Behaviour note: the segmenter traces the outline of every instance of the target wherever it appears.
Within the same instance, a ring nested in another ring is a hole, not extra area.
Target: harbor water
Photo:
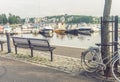
[[[98,33],[93,33],[90,35],[80,35],[82,34],[74,35],[68,34],[64,35],[60,35],[55,33],[52,34],[54,35],[48,36],[50,37],[39,34],[25,34],[13,35],[15,36],[29,38],[45,39],[49,40],[50,44],[56,46],[62,46],[69,47],[80,48],[84,48],[85,49],[90,47],[91,46],[95,46],[95,43],[100,43],[101,39],[100,41],[100,32],[96,32]]]

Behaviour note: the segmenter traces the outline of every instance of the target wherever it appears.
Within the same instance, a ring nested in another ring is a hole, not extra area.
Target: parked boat
[[[93,32],[99,32],[100,30],[100,26],[92,26],[91,28]]]
[[[55,33],[60,34],[65,34],[66,30],[65,25],[64,23],[59,23],[58,26],[58,28],[54,30]]]
[[[39,33],[42,34],[48,34],[53,33],[53,28],[51,26],[47,26],[42,29],[40,29]]]
[[[86,35],[91,35],[91,32],[89,31],[78,31],[79,34]]]
[[[45,33],[41,34],[41,35],[47,38],[52,38],[53,37],[53,33],[48,34],[50,33]]]
[[[59,34],[65,34],[66,30],[64,29],[57,29],[53,31],[56,33]]]
[[[78,27],[78,30],[81,31],[86,31],[93,32],[93,29],[90,27]]]
[[[12,28],[8,25],[4,25],[3,28],[4,32],[2,33],[6,33],[6,32],[10,33],[12,30]]]
[[[77,35],[78,33],[78,29],[68,29],[68,31],[67,29],[65,33],[70,34],[72,34]]]
[[[21,34],[22,33],[21,28],[22,27],[18,27],[14,28],[11,32],[15,34]]]

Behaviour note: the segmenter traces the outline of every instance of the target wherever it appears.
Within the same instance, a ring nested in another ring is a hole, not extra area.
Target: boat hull
[[[86,35],[91,35],[91,32],[89,31],[78,31],[79,34]]]
[[[57,29],[53,31],[56,33],[59,34],[65,34],[66,30],[62,29]]]
[[[76,29],[70,29],[68,30],[64,33],[71,34],[77,35],[78,34],[78,30]]]
[[[51,29],[43,29],[38,32],[41,34],[49,34],[53,33],[53,30]]]

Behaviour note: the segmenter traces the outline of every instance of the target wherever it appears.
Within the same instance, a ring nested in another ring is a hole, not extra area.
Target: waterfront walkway
[[[95,74],[90,74],[92,75],[87,74],[82,70],[80,62],[80,58],[81,52],[85,49],[76,48],[72,48],[57,46],[57,49],[55,49],[54,54],[54,61],[52,62],[49,61],[49,54],[37,51],[34,52],[35,56],[37,53],[37,56],[32,58],[29,57],[30,53],[30,50],[28,49],[19,49],[19,55],[14,54],[14,48],[11,44],[12,48],[12,53],[6,53],[7,51],[6,45],[4,45],[4,49],[1,53],[0,51],[0,82],[105,82],[107,81],[102,81],[100,80],[105,80]],[[26,63],[23,62],[26,61]],[[93,77],[96,76],[95,78]],[[39,55],[39,59],[38,57]],[[37,61],[36,59],[37,57]],[[115,82],[114,80],[113,82]]]
[[[86,49],[79,48],[67,47],[63,46],[65,47],[61,46],[56,46],[56,49],[54,50],[54,54],[65,56],[70,57],[79,58],[79,60],[81,56],[81,52],[82,52]]]
[[[25,63],[18,61],[5,58],[1,57],[0,58],[0,82],[101,82],[96,80],[96,79],[85,77],[87,76],[82,75],[82,73],[76,74],[78,75],[73,75],[60,71],[46,67],[33,65],[31,64]]]

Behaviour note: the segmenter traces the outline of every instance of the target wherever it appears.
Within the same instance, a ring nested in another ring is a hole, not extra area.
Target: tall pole
[[[105,0],[104,10],[103,14],[103,18],[101,30],[101,37],[102,35],[101,39],[101,43],[104,44],[108,44],[110,41],[109,25],[110,13],[111,8],[112,0]],[[109,57],[104,61],[102,62],[107,63],[109,61],[110,57],[110,47],[108,46],[102,46],[101,48],[102,52],[101,50],[102,56],[102,58]],[[106,71],[105,69],[104,74],[106,76],[110,76],[111,75],[111,71],[110,68],[111,70],[109,63],[106,67]]]
[[[10,33],[8,33],[6,32],[7,44],[8,53],[11,53],[11,49],[10,42]]]
[[[114,36],[114,41],[118,42],[118,16],[115,16],[115,23],[114,34],[115,38]],[[118,51],[118,44],[115,44],[114,47],[114,51]],[[119,61],[118,60],[116,64],[115,62],[115,69],[119,68],[118,67],[118,65]],[[116,53],[115,55],[117,55]]]

